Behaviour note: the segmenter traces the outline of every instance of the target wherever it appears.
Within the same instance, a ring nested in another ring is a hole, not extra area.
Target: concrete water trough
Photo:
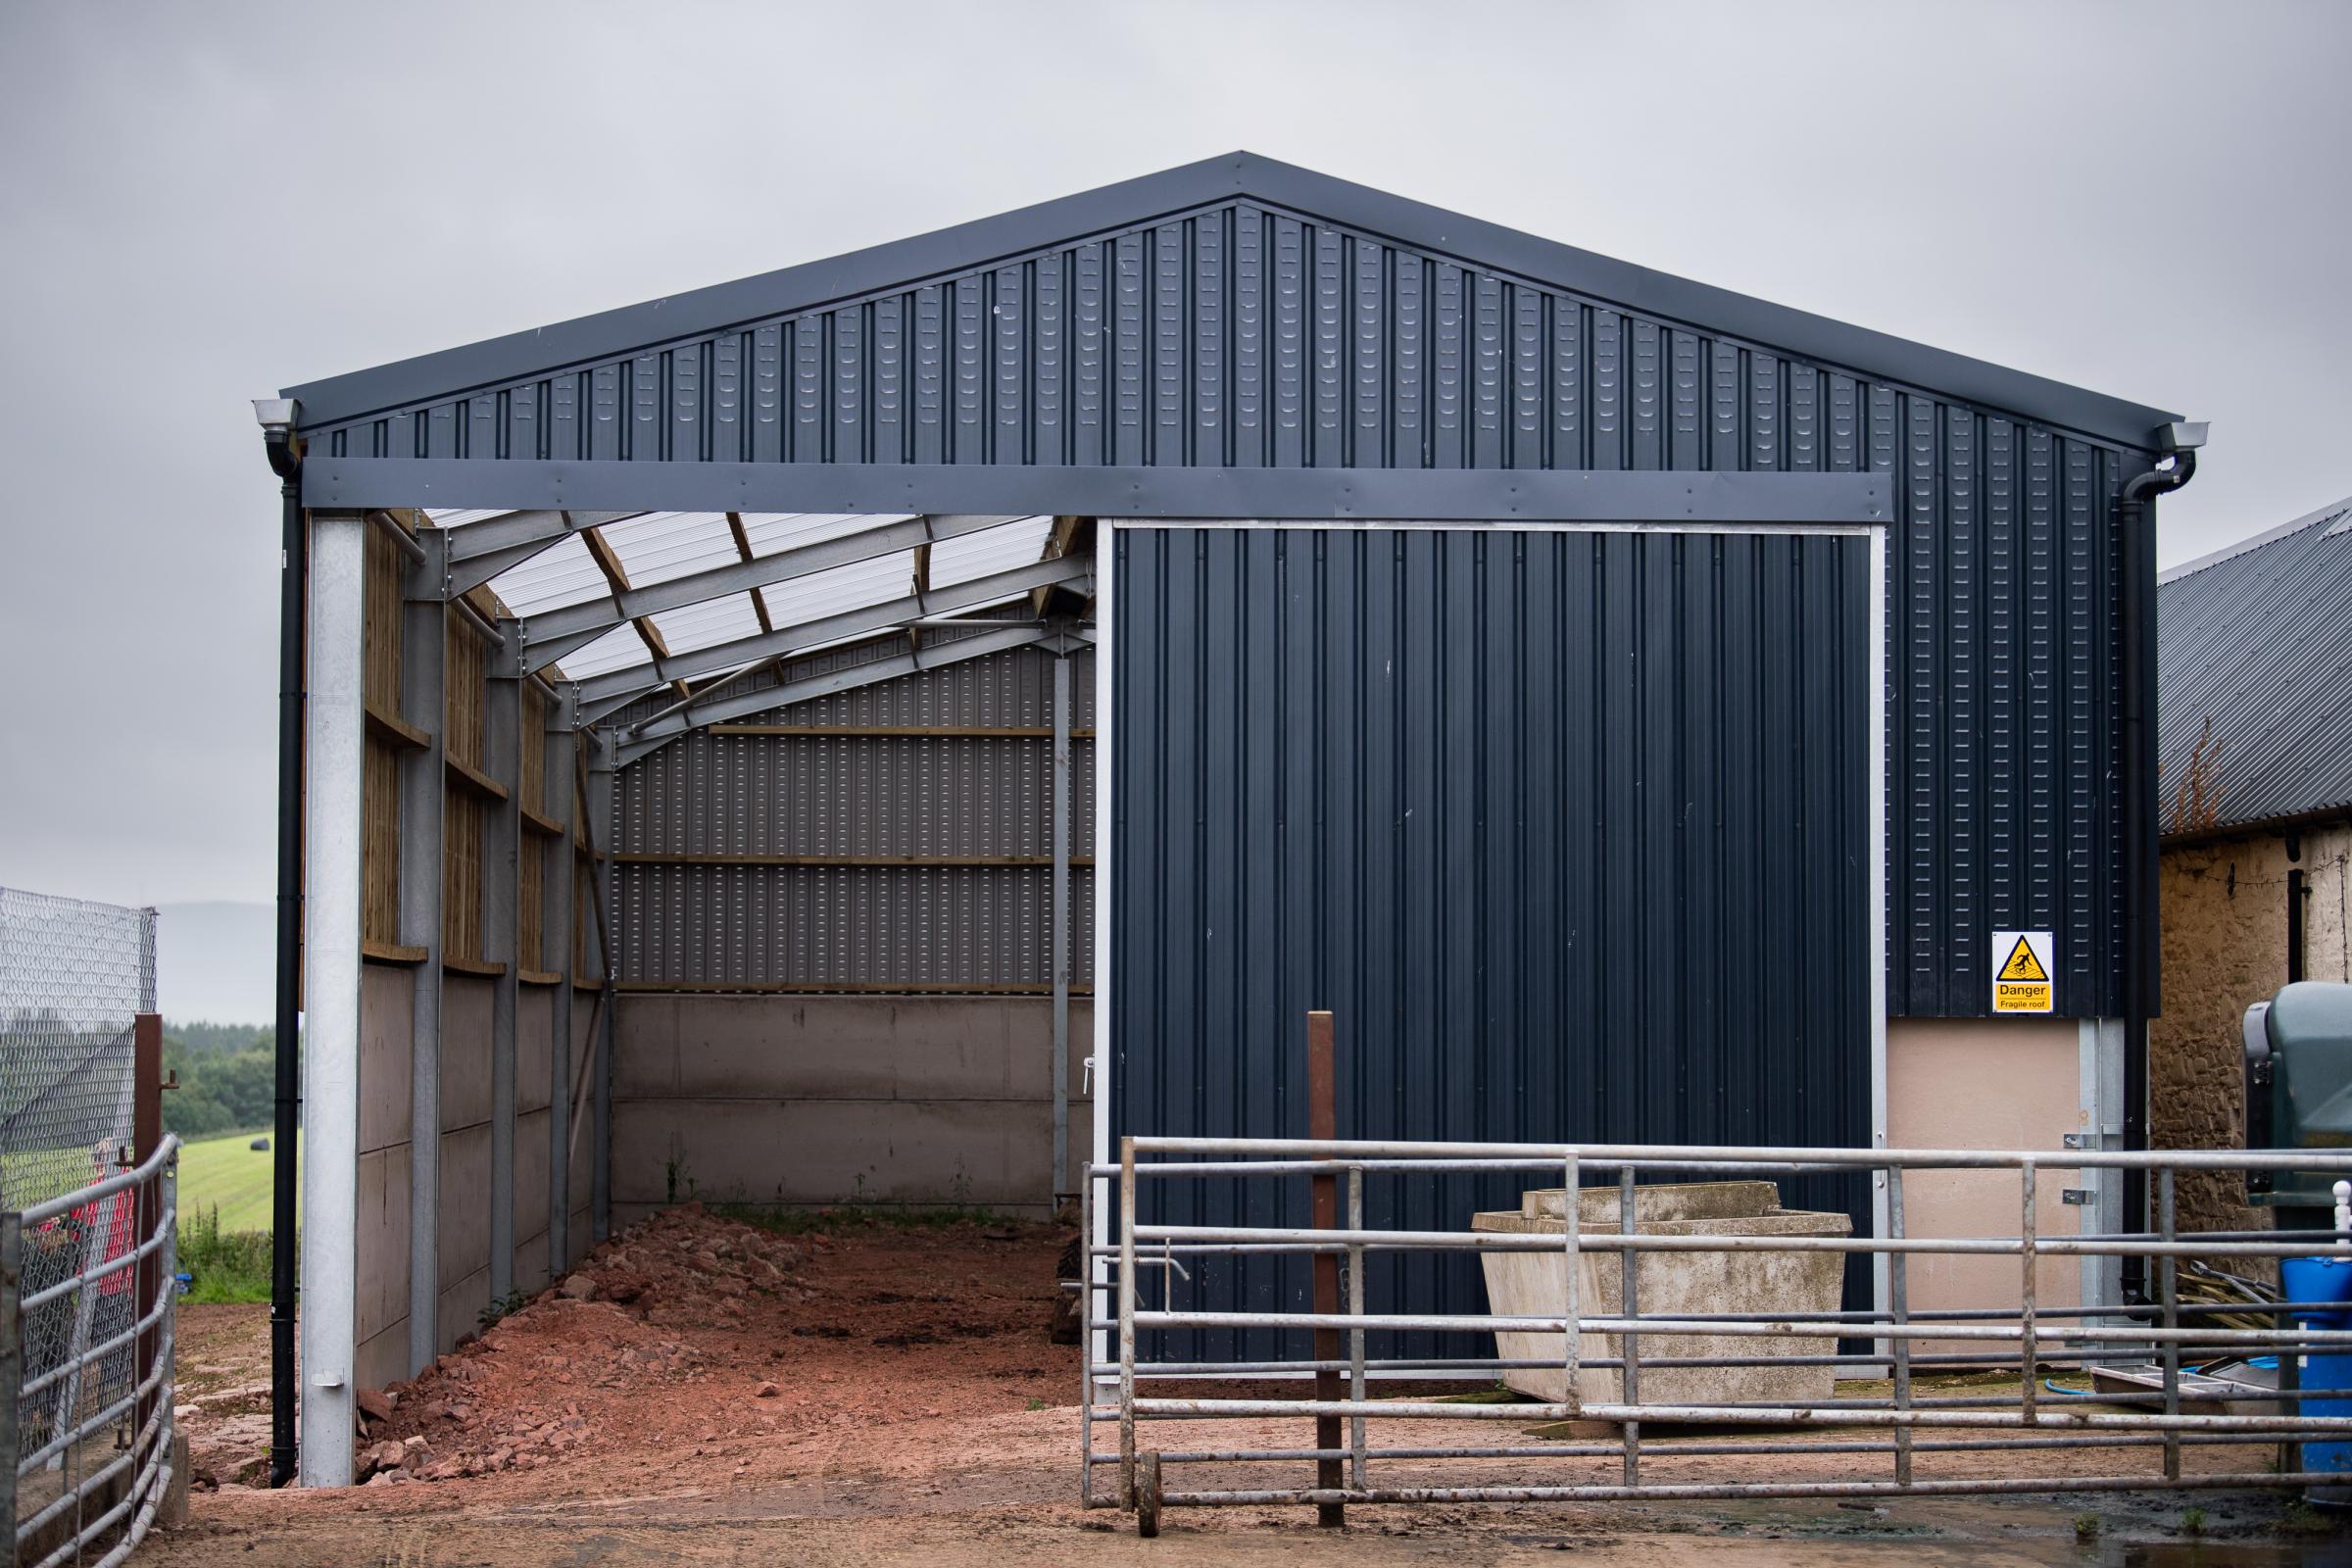
[[[1579,1257],[1580,1312],[1587,1318],[1621,1313],[1621,1257],[1636,1259],[1637,1309],[1643,1316],[1837,1312],[1840,1305],[1844,1255],[1829,1251],[1740,1250],[1629,1253],[1585,1250]],[[1638,1403],[1682,1405],[1824,1400],[1833,1394],[1835,1368],[1828,1366],[1674,1367],[1650,1365],[1650,1358],[1733,1358],[1767,1353],[1789,1357],[1835,1353],[1835,1334],[1770,1339],[1722,1335],[1651,1335],[1642,1339]],[[1645,1185],[1636,1190],[1636,1230],[1642,1235],[1842,1237],[1851,1233],[1851,1219],[1844,1213],[1783,1209],[1773,1181]],[[1560,1258],[1523,1250],[1481,1255],[1491,1309],[1502,1315],[1559,1315],[1567,1309]],[[1564,1335],[1508,1332],[1495,1335],[1502,1360],[1546,1360],[1548,1368],[1505,1370],[1502,1382],[1514,1392],[1550,1402],[1565,1398]],[[1471,1229],[1489,1233],[1564,1234],[1567,1191],[1548,1188],[1525,1193],[1520,1210],[1476,1213]],[[1581,1335],[1579,1396],[1586,1402],[1623,1403],[1621,1371],[1589,1363],[1620,1357],[1620,1335],[1591,1332]],[[1580,1233],[1613,1233],[1622,1230],[1620,1190],[1614,1187],[1583,1189],[1578,1196]]]

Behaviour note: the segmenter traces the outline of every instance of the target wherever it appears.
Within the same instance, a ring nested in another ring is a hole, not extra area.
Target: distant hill
[[[274,1022],[275,908],[270,904],[215,902],[158,906],[158,1009],[169,1020],[254,1024]]]

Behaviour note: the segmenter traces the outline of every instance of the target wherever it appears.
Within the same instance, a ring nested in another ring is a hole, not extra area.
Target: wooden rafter
[[[913,554],[912,590],[919,606],[929,591],[932,542],[927,540],[915,547]],[[906,629],[910,651],[920,653],[922,628],[919,624],[909,624]]]
[[[1043,560],[1061,559],[1070,553],[1076,541],[1081,524],[1092,520],[1074,515],[1056,515]],[[1042,617],[1054,590],[1050,586],[1030,590],[1031,615]]]
[[[727,512],[725,516],[741,560],[748,564],[756,559],[740,512]],[[759,625],[762,632],[774,632],[774,627],[762,596],[758,588],[749,591]]]
[[[600,527],[591,527],[582,531],[582,537],[590,555],[616,597],[625,593],[631,586],[621,563]],[[666,643],[651,616],[637,616],[630,621],[654,660],[668,658]],[[673,683],[681,697],[687,694],[683,681]]]

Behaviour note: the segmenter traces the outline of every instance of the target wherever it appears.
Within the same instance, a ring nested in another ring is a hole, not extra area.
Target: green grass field
[[[273,1153],[249,1149],[255,1133],[241,1133],[185,1144],[180,1153],[177,1204],[184,1224],[190,1216],[217,1208],[221,1233],[270,1230]]]

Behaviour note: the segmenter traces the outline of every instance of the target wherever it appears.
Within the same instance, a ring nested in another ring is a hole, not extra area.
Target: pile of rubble
[[[746,1329],[755,1303],[775,1308],[808,1298],[795,1276],[810,1249],[827,1245],[821,1238],[792,1240],[710,1215],[697,1203],[656,1215],[595,1250],[570,1276],[465,1341],[411,1383],[360,1395],[359,1477],[375,1486],[534,1469],[594,1439],[597,1431],[581,1402],[603,1390],[693,1383],[712,1375],[710,1352],[676,1337],[683,1332]],[[775,1395],[773,1382],[743,1391],[758,1398]]]

